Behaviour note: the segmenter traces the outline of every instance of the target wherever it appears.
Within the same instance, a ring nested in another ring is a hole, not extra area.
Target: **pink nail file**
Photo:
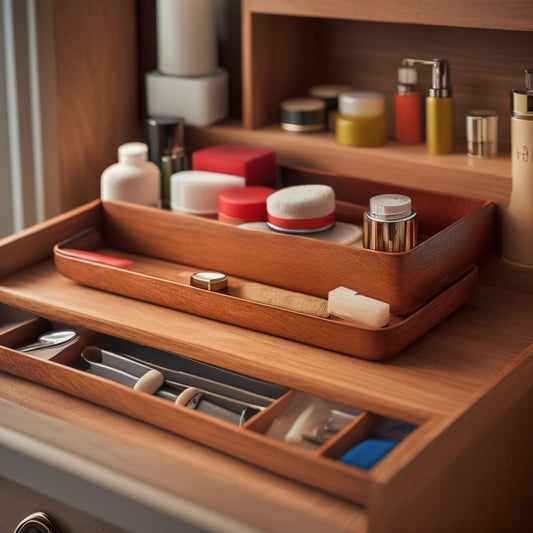
[[[67,248],[60,248],[61,252],[78,258],[90,260],[91,261],[118,268],[127,268],[133,265],[133,261],[125,258],[118,258],[104,254],[83,250]]]

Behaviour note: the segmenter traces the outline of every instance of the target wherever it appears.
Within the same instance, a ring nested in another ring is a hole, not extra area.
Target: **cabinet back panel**
[[[389,138],[392,139],[396,71],[403,57],[413,57],[425,59],[441,58],[450,61],[452,87],[455,105],[455,128],[457,149],[464,151],[466,141],[464,116],[466,111],[476,108],[488,108],[497,111],[500,121],[499,131],[500,149],[503,153],[509,150],[509,91],[524,86],[524,69],[530,67],[533,44],[533,32],[475,29],[293,17],[266,15],[254,15],[252,76],[247,87],[245,71],[244,93],[251,90],[252,107],[244,108],[245,127],[258,127],[278,121],[278,105],[283,98],[305,95],[310,85],[326,83],[349,83],[356,89],[377,89],[386,93],[389,124]],[[419,71],[421,90],[425,95],[430,82],[430,67],[422,67]]]

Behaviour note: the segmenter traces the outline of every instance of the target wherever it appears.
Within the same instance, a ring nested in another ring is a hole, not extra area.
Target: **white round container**
[[[383,93],[378,91],[349,91],[339,95],[338,108],[340,114],[356,117],[375,117],[385,115],[385,98]]]
[[[120,201],[158,207],[160,196],[160,171],[158,166],[148,160],[148,147],[145,143],[137,142],[132,142],[121,145],[118,149],[118,162],[110,166],[101,175],[101,199],[105,201]]]
[[[218,204],[219,194],[228,189],[245,187],[246,181],[245,177],[214,172],[194,170],[183,171],[172,174],[171,179],[171,210],[177,213],[216,217],[218,212]]]

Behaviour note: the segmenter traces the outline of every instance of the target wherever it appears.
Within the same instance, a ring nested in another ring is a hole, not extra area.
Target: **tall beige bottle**
[[[502,257],[507,261],[526,267],[533,268],[533,69],[525,70],[526,90],[511,90],[511,132],[512,188],[510,200],[507,208],[503,210]]]

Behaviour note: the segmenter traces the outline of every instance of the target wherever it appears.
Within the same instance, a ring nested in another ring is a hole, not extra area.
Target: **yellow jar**
[[[336,118],[335,127],[335,135],[338,143],[348,146],[371,147],[385,145],[387,138],[387,123],[385,113],[385,98],[383,93],[376,91],[351,91],[339,95],[339,113]]]

